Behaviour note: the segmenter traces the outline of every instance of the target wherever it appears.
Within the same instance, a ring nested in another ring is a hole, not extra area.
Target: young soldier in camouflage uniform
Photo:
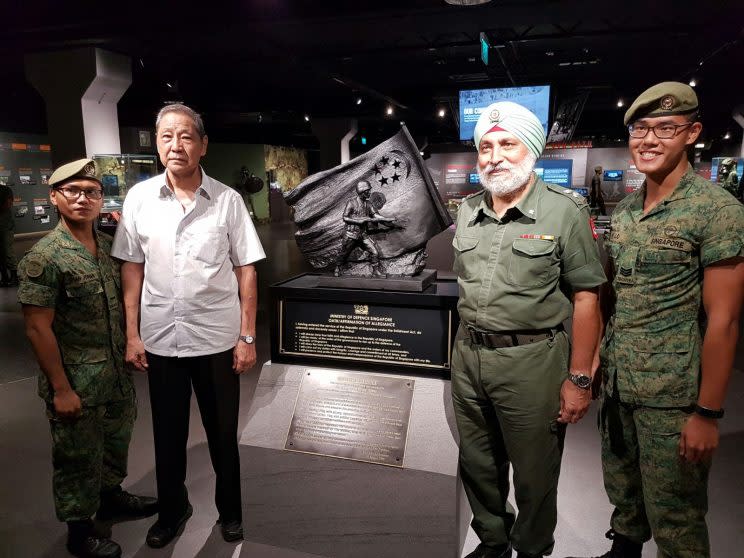
[[[464,200],[460,206],[453,245],[460,292],[458,307],[461,323],[455,342],[452,364],[452,396],[460,439],[459,471],[474,515],[472,526],[482,542],[468,558],[511,558],[513,544],[520,558],[538,557],[552,552],[557,515],[557,489],[566,424],[579,421],[589,409],[592,360],[599,333],[597,289],[605,280],[591,227],[588,208],[583,197],[574,191],[541,181],[532,170],[545,144],[545,134],[539,119],[524,107],[507,101],[490,105],[479,118],[475,131],[479,175],[485,190]],[[520,511],[518,516],[507,502],[510,464],[514,467],[515,498]],[[561,323],[573,313],[572,350],[569,358],[569,338]]]
[[[624,115],[630,133],[629,146],[635,166],[647,176],[643,187],[620,202],[612,215],[612,230],[607,246],[613,279],[611,292],[601,294],[608,321],[602,346],[602,365],[605,383],[601,414],[602,457],[605,489],[614,508],[611,521],[612,548],[604,557],[641,557],[642,544],[654,536],[660,558],[707,558],[710,554],[706,522],[708,471],[719,440],[718,419],[723,417],[723,404],[735,352],[744,285],[744,207],[726,191],[695,174],[686,157],[687,147],[695,143],[703,127],[697,120],[698,102],[694,90],[683,83],[665,82],[653,86],[638,97]],[[700,319],[701,306],[705,311],[705,324]]]
[[[20,280],[18,298],[23,307],[26,329],[43,374],[39,378],[39,394],[46,402],[52,437],[54,503],[58,518],[68,524],[68,550],[77,557],[116,558],[122,553],[119,544],[95,534],[91,518],[96,511],[101,520],[118,516],[143,517],[155,514],[157,502],[154,498],[134,496],[122,490],[120,484],[126,475],[128,449],[136,413],[134,388],[130,374],[123,369],[124,338],[122,328],[119,266],[110,256],[111,238],[95,231],[94,224],[102,205],[102,187],[96,176],[93,160],[83,159],[62,166],[50,176],[50,199],[60,213],[59,225],[32,248],[19,264]]]

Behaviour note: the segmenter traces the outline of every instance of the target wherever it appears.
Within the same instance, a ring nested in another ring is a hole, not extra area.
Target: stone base
[[[350,276],[342,276],[338,277],[331,275],[324,275],[318,276],[318,287],[325,287],[355,289],[397,291],[410,292],[422,292],[436,280],[437,276],[437,270],[425,269],[420,274],[409,277],[387,277],[383,278]]]

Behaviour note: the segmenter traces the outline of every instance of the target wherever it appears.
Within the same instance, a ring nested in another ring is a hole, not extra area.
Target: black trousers
[[[237,433],[239,402],[239,377],[232,369],[232,349],[221,353],[187,358],[165,357],[147,353],[148,373],[155,447],[157,488],[160,508],[159,520],[166,524],[174,524],[183,514],[189,502],[185,486],[187,445],[192,387],[197,399],[204,428],[206,433],[211,460],[216,476],[215,503],[220,516],[227,521],[242,520],[240,473]]]

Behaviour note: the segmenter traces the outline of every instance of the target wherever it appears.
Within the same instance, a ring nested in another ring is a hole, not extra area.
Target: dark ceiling
[[[574,139],[593,138],[596,146],[624,136],[618,99],[628,103],[645,88],[661,80],[697,80],[708,141],[720,142],[728,130],[732,141],[741,141],[741,130],[730,117],[732,107],[743,102],[744,66],[743,2],[595,2],[528,0],[496,0],[479,7],[451,6],[443,0],[384,1],[350,0],[260,0],[236,2],[122,4],[114,3],[28,2],[5,15],[0,40],[0,58],[5,76],[0,95],[0,129],[45,131],[44,104],[24,78],[23,55],[33,52],[95,46],[132,56],[133,83],[118,105],[121,125],[148,125],[165,100],[180,99],[203,112],[212,140],[269,141],[310,145],[314,140],[305,113],[312,118],[356,116],[370,137],[383,136],[404,120],[415,135],[434,143],[457,141],[456,113],[458,89],[548,84],[552,86],[551,112],[564,100],[586,90],[590,94]],[[488,68],[480,60],[479,32],[486,32],[493,46]],[[393,116],[383,114],[388,103],[395,107]],[[445,108],[446,117],[438,118],[438,109]]]

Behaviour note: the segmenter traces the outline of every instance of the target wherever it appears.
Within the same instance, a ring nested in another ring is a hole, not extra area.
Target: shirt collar
[[[196,192],[203,197],[211,200],[214,192],[214,187],[212,183],[212,179],[205,174],[203,167],[200,166],[202,181]],[[166,171],[160,175],[160,195],[162,198],[175,197],[172,189],[168,186],[166,176]]]
[[[539,202],[541,197],[540,193],[545,187],[541,179],[533,173],[534,181],[524,197],[512,208],[517,210],[526,217],[534,221],[537,219]],[[470,218],[469,222],[472,223],[478,219],[482,214],[493,218],[498,219],[489,202],[490,193],[485,189],[480,201]]]

